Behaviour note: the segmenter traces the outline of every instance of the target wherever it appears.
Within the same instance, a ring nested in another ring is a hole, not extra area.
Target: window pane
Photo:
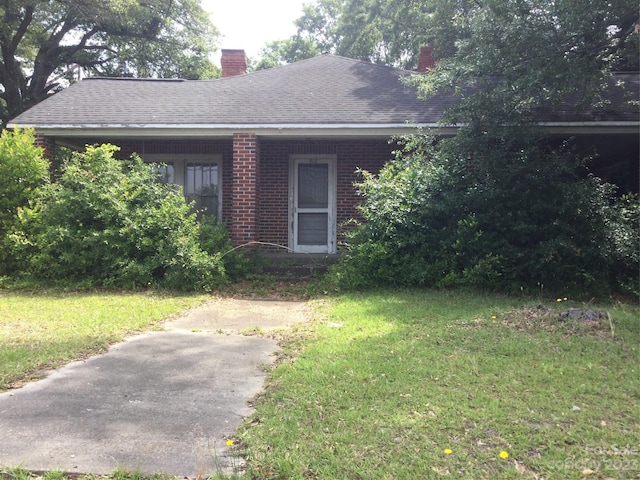
[[[298,186],[299,190],[298,197],[298,208],[328,208],[328,164],[299,164],[298,175]]]
[[[172,163],[166,164],[156,164],[152,167],[155,174],[157,175],[160,182],[166,184],[171,184],[175,183],[174,167]]]
[[[195,208],[205,214],[216,216],[218,213],[218,165],[207,163],[189,163],[186,165],[185,178],[185,195],[188,202],[195,201]]]
[[[326,245],[328,236],[328,213],[300,213],[298,216],[298,244],[303,245]]]

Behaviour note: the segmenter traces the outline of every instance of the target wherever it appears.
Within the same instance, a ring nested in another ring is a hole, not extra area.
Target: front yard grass
[[[199,295],[186,296],[164,295],[159,293],[85,292],[66,292],[58,290],[47,292],[0,290],[0,392],[42,376],[44,371],[74,360],[105,351],[110,344],[122,340],[125,336],[138,332],[155,328],[163,319],[206,301],[211,296]]]
[[[272,371],[266,391],[256,403],[257,411],[238,432],[237,453],[247,455],[249,478],[388,479],[442,478],[469,479],[523,479],[640,478],[639,356],[638,351],[640,308],[623,304],[605,307],[610,315],[597,320],[556,320],[557,314],[535,307],[536,302],[496,296],[484,296],[451,292],[395,292],[343,295],[326,303],[323,317],[304,335],[291,335],[279,365]],[[558,311],[573,306],[571,300],[554,301],[545,303]]]
[[[561,299],[542,302],[554,312],[536,306],[542,301],[456,292],[411,290],[342,295],[314,301],[318,314],[313,322],[277,334],[284,348],[275,367],[270,371],[265,391],[255,402],[256,413],[245,421],[233,440],[232,454],[247,457],[246,469],[231,478],[272,479],[640,479],[640,393],[639,374],[640,306],[625,304],[586,306]],[[48,368],[100,351],[126,335],[156,327],[162,319],[212,298],[208,296],[173,296],[156,293],[76,292],[32,293],[0,290],[0,391],[21,384]],[[607,310],[609,315],[595,319],[559,320],[557,313],[571,307]],[[0,479],[43,478],[30,472],[0,468]],[[133,480],[167,478],[119,471],[104,479]],[[44,479],[63,480],[61,472],[47,472]],[[214,478],[226,478],[221,472],[214,472]]]

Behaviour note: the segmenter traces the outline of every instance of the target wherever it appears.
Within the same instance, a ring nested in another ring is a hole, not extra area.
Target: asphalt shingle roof
[[[452,95],[437,95],[426,102],[417,98],[415,89],[405,85],[399,80],[412,72],[327,54],[285,66],[234,77],[207,81],[128,79],[86,79],[54,95],[15,118],[11,123],[18,126],[121,126],[161,126],[304,125],[382,125],[412,123],[437,124],[445,109],[456,100]],[[558,114],[542,113],[542,121],[638,121],[638,109],[620,108],[623,96],[620,92],[606,111],[595,116],[590,112],[562,111]],[[638,96],[638,73],[623,77],[629,91]]]
[[[399,79],[410,72],[331,55],[323,55],[289,65],[229,78],[207,81],[111,79],[90,79],[84,80],[56,94],[14,119],[14,124],[53,125],[132,125],[153,124],[157,125],[310,124],[400,124],[406,122],[438,122],[443,109],[452,99],[443,97],[429,103],[417,99],[415,89],[402,84]]]

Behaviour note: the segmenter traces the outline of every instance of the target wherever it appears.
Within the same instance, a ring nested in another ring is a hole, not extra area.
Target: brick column
[[[260,159],[259,154],[259,143],[257,135],[252,133],[234,133],[233,138],[233,174],[232,197],[231,239],[234,245],[238,245],[257,240],[257,207],[258,175]]]
[[[56,146],[55,140],[51,138],[45,136],[41,134],[36,134],[34,144],[38,147],[43,148],[43,156],[52,162],[53,162],[55,158]]]

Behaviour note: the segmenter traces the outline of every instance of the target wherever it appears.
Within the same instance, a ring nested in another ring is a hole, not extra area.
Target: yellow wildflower
[[[444,451],[445,454],[448,455],[452,454],[452,450],[448,448],[447,447]]]
[[[501,451],[499,454],[500,458],[505,459],[507,459],[509,456],[508,452],[504,451]]]
[[[233,446],[234,442],[232,439],[230,439],[226,441],[226,445],[229,447]]]

